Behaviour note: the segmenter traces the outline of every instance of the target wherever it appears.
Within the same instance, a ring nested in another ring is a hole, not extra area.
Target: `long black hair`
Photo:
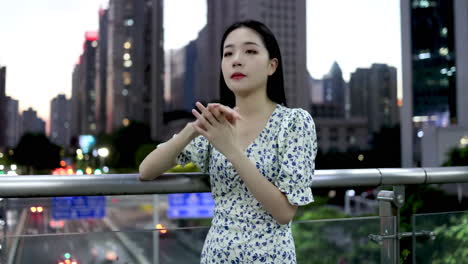
[[[259,34],[268,52],[270,59],[276,58],[279,61],[275,72],[270,76],[268,76],[267,83],[267,95],[270,100],[278,104],[281,104],[287,107],[284,86],[284,79],[283,74],[282,59],[278,43],[274,35],[268,27],[259,21],[251,20],[245,20],[233,24],[226,29],[221,40],[220,49],[221,59],[223,56],[223,46],[226,39],[229,34],[236,29],[243,27],[250,28]],[[235,107],[235,98],[234,94],[227,86],[221,70],[219,83],[220,87],[220,103],[231,107]]]

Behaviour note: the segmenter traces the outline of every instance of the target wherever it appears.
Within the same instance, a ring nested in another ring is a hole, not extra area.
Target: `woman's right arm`
[[[186,145],[190,143],[198,134],[193,127],[191,123],[188,123],[178,134],[171,139],[160,145],[154,150],[149,154],[148,154],[139,166],[140,180],[152,180],[156,178],[165,172],[169,169],[176,165],[175,161],[177,156],[182,152]]]

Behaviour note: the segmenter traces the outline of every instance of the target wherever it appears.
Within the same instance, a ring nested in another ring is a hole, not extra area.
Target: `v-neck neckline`
[[[243,153],[249,154],[247,152],[255,143],[262,135],[264,132],[269,126],[275,114],[280,107],[280,104],[276,104],[275,108],[269,117],[265,125],[261,131],[259,133],[253,140],[243,151]]]

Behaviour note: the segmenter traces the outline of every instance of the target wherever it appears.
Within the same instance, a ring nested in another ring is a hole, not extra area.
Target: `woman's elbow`
[[[277,224],[284,225],[288,224],[292,221],[293,217],[290,217],[286,215],[278,217],[277,216],[276,221],[279,223]]]
[[[278,223],[282,225],[289,224],[293,219],[295,215],[297,210],[297,206],[293,205],[290,205],[288,209],[289,210],[282,211],[284,212],[276,217],[275,218],[275,219]]]
[[[140,163],[139,170],[139,180],[144,181],[152,180],[154,178],[152,177],[151,176],[151,175],[145,167],[143,163],[141,165]]]

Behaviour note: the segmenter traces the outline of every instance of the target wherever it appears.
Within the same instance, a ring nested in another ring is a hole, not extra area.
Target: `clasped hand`
[[[210,141],[211,144],[220,152],[227,157],[235,152],[240,150],[238,140],[237,130],[235,128],[238,120],[243,119],[236,110],[218,103],[212,103],[204,107],[201,103],[197,102],[196,105],[201,113],[192,108],[193,115],[198,119],[191,124],[196,131]]]

